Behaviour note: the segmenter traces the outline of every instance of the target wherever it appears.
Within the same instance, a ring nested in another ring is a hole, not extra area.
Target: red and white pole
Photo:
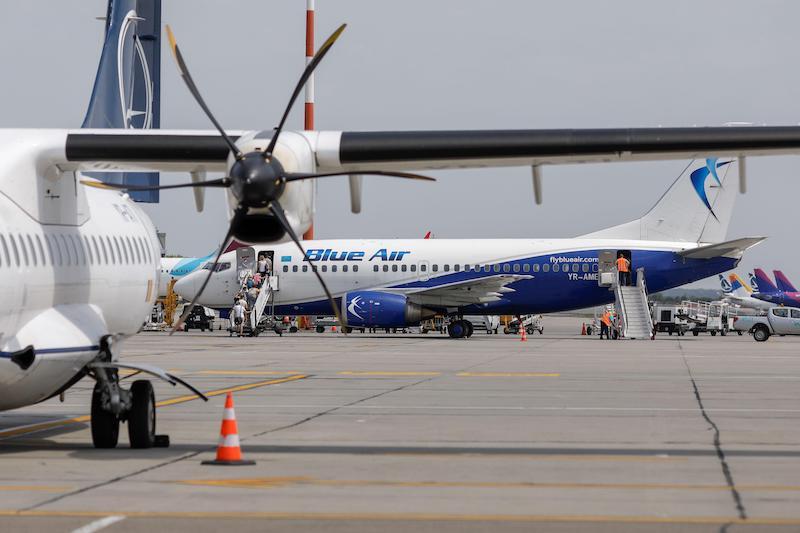
[[[306,0],[307,5],[306,14],[306,32],[305,47],[306,65],[310,62],[315,52],[314,35],[315,0]],[[304,125],[304,130],[314,130],[314,74],[311,74],[305,86]],[[313,220],[312,224],[303,236],[303,240],[312,240],[314,236]],[[316,194],[316,186],[314,183],[314,192],[311,194]]]

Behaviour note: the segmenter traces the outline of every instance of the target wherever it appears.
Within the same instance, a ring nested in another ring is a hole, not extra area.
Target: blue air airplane
[[[347,327],[397,327],[410,325],[436,313],[449,314],[451,337],[467,336],[471,328],[463,319],[464,315],[548,313],[605,304],[615,300],[610,282],[618,252],[631,258],[635,282],[638,269],[643,270],[649,292],[659,292],[733,269],[739,262],[745,250],[764,239],[756,237],[724,241],[737,194],[733,161],[710,159],[692,162],[651,210],[639,219],[575,238],[559,239],[497,239],[335,240],[302,242],[307,254],[303,258],[292,243],[254,246],[256,253],[272,253],[279,290],[275,291],[276,314],[311,315],[331,314],[331,307],[315,280],[311,261],[324,277],[335,298],[340,300]],[[238,289],[235,251],[224,254],[216,271],[198,304],[228,310]],[[175,291],[187,299],[194,297],[208,270],[189,274],[176,284]]]

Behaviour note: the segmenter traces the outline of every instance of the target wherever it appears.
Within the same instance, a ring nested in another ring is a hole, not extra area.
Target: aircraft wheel
[[[114,448],[117,446],[119,434],[119,419],[115,414],[103,409],[102,404],[102,393],[104,388],[100,382],[97,382],[94,387],[92,395],[91,408],[91,426],[92,440],[95,447],[107,449]]]
[[[507,335],[511,333],[511,332],[508,327],[504,327],[503,329],[503,333]]]
[[[132,406],[128,416],[128,431],[131,448],[143,449],[152,447],[155,441],[156,423],[156,414],[155,397],[152,385],[148,380],[136,380],[131,387]]]
[[[474,327],[472,323],[470,321],[464,320],[463,323],[464,324],[466,329],[465,336],[466,338],[470,338],[473,335],[474,331]]]
[[[693,337],[694,335],[695,337],[699,335],[699,331],[695,330],[691,333],[693,333]]]
[[[466,333],[466,328],[463,322],[458,320],[451,323],[448,328],[448,333],[451,338],[463,338]]]

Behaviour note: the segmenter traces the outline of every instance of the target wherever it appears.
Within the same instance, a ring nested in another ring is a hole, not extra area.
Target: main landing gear
[[[462,319],[458,319],[451,321],[448,325],[448,333],[451,338],[468,338],[472,336],[474,332],[474,327],[470,321]]]
[[[128,435],[131,448],[169,447],[170,443],[169,435],[156,435],[156,406],[154,390],[150,380],[135,380],[128,390],[121,385],[118,369],[125,368],[153,375],[175,386],[180,383],[203,399],[208,400],[202,393],[181,379],[158,368],[147,365],[127,364],[112,361],[110,346],[112,337],[108,336],[101,339],[101,349],[97,360],[88,365],[89,372],[96,381],[92,394],[91,407],[91,431],[93,444],[97,448],[114,448],[118,445],[120,424],[124,422],[128,424]]]

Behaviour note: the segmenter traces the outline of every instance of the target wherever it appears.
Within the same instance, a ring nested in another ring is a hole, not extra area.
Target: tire
[[[727,334],[726,330],[721,330],[720,333],[721,336],[726,336]]]
[[[744,335],[743,334],[743,332],[738,330],[737,329],[737,334],[740,336]]]
[[[753,331],[753,337],[755,341],[760,342],[764,342],[769,339],[770,334],[768,330],[765,326],[757,326]]]
[[[710,333],[712,337],[715,336],[716,336],[717,332],[713,330]]]
[[[511,333],[508,327],[504,327],[503,329],[503,333],[507,335]]]
[[[317,326],[316,327],[316,332],[319,333],[324,333],[325,329],[323,326],[319,325]]]
[[[463,321],[463,322],[466,328],[465,338],[469,338],[473,335],[474,331],[474,327],[472,323],[468,321]]]
[[[149,380],[136,380],[131,387],[132,405],[128,418],[128,431],[131,448],[140,449],[151,448],[155,442],[156,424],[156,414],[155,397],[152,385]]]
[[[699,335],[699,331],[695,330],[692,331],[693,336],[697,337]]]
[[[345,333],[349,334],[353,332],[353,328],[349,326],[347,326],[343,328]]]
[[[292,326],[289,328],[289,332],[292,333],[296,333],[298,332],[298,328],[296,326]]]
[[[529,335],[533,335],[535,332],[536,331],[534,327],[532,326],[527,326],[526,329],[526,333]]]
[[[449,336],[452,338],[464,338],[466,331],[466,329],[462,321],[456,321],[451,323],[448,329]]]
[[[590,326],[586,328],[586,332],[587,336],[591,336],[593,332],[593,330],[591,326]]]
[[[91,426],[92,440],[95,448],[107,449],[111,449],[116,447],[118,443],[120,421],[116,415],[102,409],[101,403],[102,395],[102,386],[98,381],[94,387],[91,404]]]

